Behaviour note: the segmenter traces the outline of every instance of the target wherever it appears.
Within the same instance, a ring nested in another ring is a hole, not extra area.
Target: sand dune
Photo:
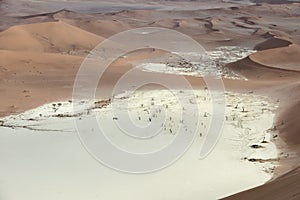
[[[226,65],[227,68],[236,72],[240,74],[248,79],[253,80],[271,81],[286,80],[297,80],[299,76],[299,73],[295,73],[294,71],[283,70],[272,67],[271,68],[257,63],[252,61],[249,57],[247,57],[239,61]]]
[[[2,93],[0,104],[0,116],[21,112],[25,110],[39,106],[45,103],[49,103],[56,100],[66,100],[72,98],[72,89],[76,74],[80,66],[83,61],[84,57],[71,55],[64,55],[56,53],[32,52],[4,50],[0,50],[0,90]],[[107,97],[120,77],[127,71],[132,68],[131,63],[137,61],[160,56],[164,53],[160,51],[148,51],[144,50],[128,56],[124,58],[117,59],[107,70],[99,83],[105,86],[101,90],[100,94],[102,98]],[[140,73],[136,73],[136,77],[142,77],[150,74]]]
[[[299,190],[300,192],[300,186],[299,182],[300,178],[300,167],[299,167],[295,169],[277,178],[277,179],[265,184],[265,185],[234,195],[230,197],[224,198],[227,200],[241,200],[239,199],[248,200],[259,200],[264,199],[269,200],[281,200],[285,199],[292,200],[298,200],[300,197]]]
[[[287,47],[286,47],[271,49],[255,53],[249,56],[249,57],[252,61],[265,66],[273,68],[281,69],[285,70],[300,71],[299,62],[300,64],[300,56],[299,58],[300,52],[300,46],[294,44]]]
[[[300,70],[299,66],[300,58],[299,56],[300,52],[300,48],[297,44],[293,44],[286,47],[277,48],[260,51],[250,55],[243,59],[233,63],[228,64],[227,67],[232,70],[236,71],[241,74],[248,78],[256,79],[273,78],[277,79],[280,78],[291,78],[299,75]]]
[[[73,11],[65,10],[63,10],[52,15],[55,20],[59,20],[87,31],[98,35],[106,38],[112,35],[132,28],[132,26],[127,23],[122,21],[123,20],[116,19],[112,19],[109,17],[103,17],[103,19],[99,19],[98,17],[84,15],[84,14],[77,13]]]
[[[263,81],[272,81],[274,86],[278,88],[274,90],[279,100],[282,101],[280,110],[277,121],[274,126],[274,129],[278,131],[284,143],[279,145],[286,149],[287,153],[283,155],[280,162],[287,168],[285,169],[296,168],[291,171],[278,177],[271,181],[259,187],[225,198],[229,200],[240,199],[249,199],[253,200],[264,199],[273,199],[277,200],[288,199],[295,200],[300,198],[300,186],[299,182],[300,178],[300,168],[295,166],[299,165],[299,160],[298,156],[300,152],[299,143],[300,145],[299,134],[300,127],[299,123],[300,119],[299,114],[300,110],[299,93],[299,78],[300,49],[298,45],[294,44],[288,44],[289,40],[271,38],[265,42],[258,45],[269,50],[260,51],[253,54],[244,59],[228,65],[229,68],[236,70],[246,76],[255,79],[259,79]],[[264,90],[267,92],[272,93],[272,88]],[[275,48],[268,49],[271,44]]]
[[[194,10],[185,10],[184,3],[182,9],[168,10],[126,10],[108,13],[94,13],[84,14],[64,9],[56,12],[25,16],[21,18],[24,23],[36,23],[40,20],[41,22],[49,20],[59,20],[93,33],[103,37],[107,37],[118,32],[132,28],[148,26],[157,26],[161,27],[172,28],[188,35],[192,37],[206,47],[210,49],[223,45],[237,45],[248,46],[254,45],[261,41],[269,34],[292,39],[297,42],[300,38],[297,32],[298,28],[297,15],[298,11],[296,6],[290,7],[264,4],[247,6],[238,4],[234,5],[223,3],[223,6],[216,8],[212,7],[209,9],[202,8],[200,3],[199,7],[195,7]],[[2,27],[7,27],[13,24],[21,24],[12,18],[6,20]],[[274,14],[269,10],[275,10],[278,16],[290,17],[289,20],[276,18],[269,18],[268,16]],[[291,16],[287,16],[286,12],[289,12]]]
[[[277,5],[271,0],[262,0],[267,3],[249,5],[215,0],[211,1],[163,1],[145,2],[144,0],[128,1],[133,5],[114,7],[116,2],[96,3],[92,0],[83,2],[70,0],[61,2],[57,1],[32,1],[0,0],[0,29],[5,31],[0,33],[0,89],[1,93],[0,110],[0,116],[15,114],[51,102],[70,99],[74,80],[77,71],[85,55],[102,40],[118,32],[132,28],[151,26],[170,28],[189,35],[208,49],[223,46],[240,46],[258,50],[259,51],[241,60],[227,65],[226,67],[246,77],[248,81],[223,79],[227,90],[238,91],[245,93],[260,93],[264,95],[271,95],[281,103],[281,109],[277,111],[278,118],[274,128],[278,131],[279,135],[287,144],[290,150],[300,153],[299,120],[300,105],[299,101],[300,53],[299,16],[300,8],[299,3]],[[232,196],[227,199],[299,199],[300,171],[299,167],[294,170],[275,179],[260,187]],[[101,94],[110,91],[119,78],[138,60],[160,57],[163,53],[158,51],[135,52],[125,58],[118,59],[107,71],[102,81],[104,88]],[[190,77],[186,79],[196,88],[204,88],[205,84],[202,77]],[[154,75],[148,72],[138,72],[133,76],[141,78]],[[287,156],[295,166],[299,163],[299,158],[290,156],[287,152]],[[280,157],[280,165],[286,166],[285,160]],[[279,0],[275,3],[284,3],[284,0]],[[130,9],[134,7],[140,10]]]
[[[288,46],[292,44],[292,42],[285,38],[273,37],[265,41],[256,45],[255,45],[254,49],[259,51],[264,50],[276,48],[284,47]]]
[[[77,71],[83,59],[82,57],[73,56],[48,53],[32,52],[14,51],[0,50],[0,90],[2,94],[0,104],[0,116],[6,115],[10,113],[20,112],[54,100],[58,98],[61,99],[69,98],[71,95],[73,82]]]
[[[0,49],[8,50],[23,51],[48,52],[64,53],[68,53],[72,54],[72,52],[80,51],[84,52],[92,49],[105,38],[88,32],[60,21],[57,22],[51,22],[32,24],[24,25],[20,25],[12,27],[0,33]]]
[[[300,142],[300,132],[299,134],[300,126],[300,122],[299,124],[300,118],[299,114],[300,112],[300,102],[296,100],[296,102],[283,112],[283,113],[278,120],[277,125],[278,123],[278,128],[283,137],[287,143],[289,143],[292,148],[296,149],[300,155],[300,146],[299,148]]]
[[[131,29],[133,27],[128,24],[118,20],[78,20],[74,21],[74,20],[63,19],[63,21],[67,22],[67,23],[75,26],[87,31],[104,37],[108,37],[112,35],[116,34],[123,31]]]

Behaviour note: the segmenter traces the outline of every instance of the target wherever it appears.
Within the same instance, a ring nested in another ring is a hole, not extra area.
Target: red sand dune
[[[282,78],[290,78],[299,76],[300,68],[299,64],[300,62],[300,46],[296,45],[297,44],[293,44],[286,47],[276,48],[257,52],[243,59],[233,63],[228,64],[227,67],[240,73],[246,77],[250,79],[260,79],[271,78],[275,79]]]
[[[286,47],[271,49],[255,53],[249,56],[249,57],[252,61],[257,63],[268,67],[286,70],[296,71],[300,71],[300,65],[299,67],[300,59],[300,46],[293,44]]]
[[[24,25],[20,25],[12,27],[0,33],[0,49],[19,51],[51,52],[60,53],[69,53],[72,51],[87,51],[92,49],[99,43],[105,39],[100,36],[96,35],[83,30],[60,21],[56,22],[49,22],[33,24]]]

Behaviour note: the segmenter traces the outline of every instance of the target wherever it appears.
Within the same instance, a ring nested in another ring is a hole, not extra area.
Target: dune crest
[[[92,49],[99,43],[104,40],[104,38],[68,24],[61,21],[56,22],[50,22],[31,24],[14,26],[0,33],[0,49],[4,50],[27,51],[41,52],[62,53],[69,53],[77,51],[87,51]]]
[[[299,58],[300,52],[300,46],[296,45],[297,44],[293,44],[286,47],[271,49],[255,53],[249,56],[249,57],[253,62],[269,67],[286,70],[300,71],[299,63],[300,61],[300,56]]]
[[[226,198],[224,199],[229,200],[235,200],[239,199],[248,200],[256,200],[265,199],[280,200],[284,199],[295,200],[299,199],[299,192],[300,186],[298,183],[300,176],[300,167],[297,168],[277,178],[276,180],[269,182],[262,186],[242,192]]]
[[[300,70],[299,64],[300,60],[299,54],[300,56],[300,45],[293,44],[286,47],[277,48],[260,51],[252,54],[245,58],[235,62],[227,64],[226,67],[239,73],[249,79],[257,79],[272,78],[276,79],[286,77],[292,78],[293,77],[298,77]]]

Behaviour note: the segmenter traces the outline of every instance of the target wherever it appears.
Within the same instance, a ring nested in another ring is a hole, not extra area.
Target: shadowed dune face
[[[286,47],[292,44],[292,42],[286,39],[276,38],[277,37],[272,37],[265,41],[256,45],[255,45],[254,49],[260,51],[270,49],[284,47]]]
[[[279,69],[296,71],[300,71],[300,65],[299,67],[300,60],[300,56],[299,58],[300,52],[300,47],[297,45],[289,45],[291,46],[281,48],[271,49],[255,53],[249,56],[249,57],[252,61],[265,66]]]
[[[300,46],[293,44],[290,46],[266,50],[257,52],[243,59],[233,63],[228,64],[227,67],[230,69],[238,72],[250,79],[263,79],[267,78],[269,80],[275,79],[294,78],[297,80],[297,78],[300,74],[300,69],[299,65],[300,61]],[[274,45],[281,45],[280,41],[279,44],[274,43]]]
[[[292,104],[289,108],[285,110],[278,120],[277,125],[278,123],[278,128],[283,137],[288,143],[293,145],[293,149],[294,147],[299,154],[300,154],[300,146],[299,148],[300,142],[300,115],[299,117],[300,109],[300,102],[295,99],[293,99],[297,101],[297,102]],[[295,92],[299,92],[299,90],[298,91],[294,88]],[[299,89],[299,85],[297,89]]]

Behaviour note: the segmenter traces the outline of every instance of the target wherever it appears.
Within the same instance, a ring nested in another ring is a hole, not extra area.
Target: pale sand
[[[199,160],[200,148],[206,136],[210,122],[211,104],[210,95],[207,90],[198,90],[196,101],[199,105],[200,125],[193,145],[179,161],[167,168],[157,172],[143,175],[131,175],[117,172],[102,165],[92,158],[81,144],[74,128],[74,117],[70,117],[73,113],[72,102],[58,102],[54,104],[47,104],[38,108],[16,115],[2,118],[3,124],[0,129],[1,163],[1,197],[6,200],[23,199],[40,199],[41,195],[45,199],[171,199],[216,199],[263,184],[271,178],[274,170],[278,164],[276,160],[278,152],[271,137],[270,129],[273,123],[274,111],[277,106],[266,98],[257,95],[233,93],[226,93],[226,118],[224,132],[212,153],[203,160]],[[149,141],[136,141],[123,134],[115,125],[110,104],[106,107],[96,109],[92,100],[80,105],[84,108],[89,105],[110,132],[106,135],[120,147],[133,152],[148,152],[162,147],[173,139],[175,135],[170,133],[169,129],[175,131],[180,122],[177,100],[169,91],[159,90],[156,91],[138,91],[133,96],[129,96],[125,93],[117,96],[113,104],[121,110],[129,110],[133,121],[141,126],[149,124],[148,118],[152,116],[142,110],[149,109],[154,105],[167,105],[165,130],[157,137]],[[88,121],[91,116],[86,109],[80,112],[82,120]],[[185,106],[193,106],[191,96],[187,93]],[[129,108],[123,104],[127,97],[129,101]],[[263,147],[256,149],[250,146],[255,144]],[[251,162],[247,159],[258,159],[257,161]],[[185,96],[185,91],[176,91],[184,94]],[[244,106],[246,112],[241,112]],[[208,117],[203,117],[206,111]],[[168,120],[170,115],[173,120]],[[183,125],[188,123],[183,120]],[[190,113],[191,117],[195,114]]]

